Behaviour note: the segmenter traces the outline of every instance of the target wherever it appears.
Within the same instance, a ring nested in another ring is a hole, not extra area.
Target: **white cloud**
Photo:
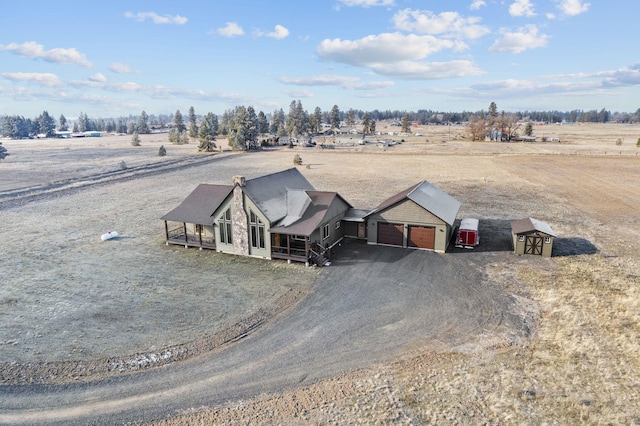
[[[425,63],[421,60],[432,54],[445,49],[459,49],[459,43],[451,40],[439,39],[430,35],[422,36],[413,34],[405,35],[398,33],[385,33],[378,35],[373,35],[354,41],[335,39],[322,41],[317,49],[318,56],[323,60],[332,61],[368,68],[378,74],[408,79],[435,79],[476,75],[484,73],[470,61],[462,60],[458,61]]]
[[[451,78],[456,78],[481,75],[485,73],[471,61],[463,60],[455,60],[457,61],[439,62],[430,62],[402,61],[393,63],[381,64],[375,64],[370,67],[378,74],[404,79],[413,80],[429,80]]]
[[[295,99],[302,98],[312,98],[314,94],[310,91],[306,89],[299,89],[297,90],[293,90],[285,91],[284,93],[291,98]]]
[[[486,6],[486,2],[483,0],[473,0],[472,4],[470,5],[470,9],[472,10],[476,10],[482,8],[480,7]]]
[[[578,15],[585,12],[589,9],[591,3],[584,3],[583,0],[558,0],[558,9],[560,9],[564,15],[571,16]]]
[[[244,34],[244,29],[235,22],[226,22],[225,26],[217,29],[217,33],[225,37],[231,37],[240,36]]]
[[[50,73],[34,73],[16,72],[12,73],[8,72],[5,72],[1,74],[5,79],[10,80],[14,82],[21,82],[33,84],[48,87],[54,87],[61,86],[62,82],[57,75]]]
[[[495,41],[495,42],[489,49],[490,52],[501,52],[520,53],[526,50],[543,47],[547,45],[549,36],[544,34],[539,34],[538,29],[535,25],[528,25],[515,32],[510,32],[505,29],[500,30],[501,38]]]
[[[396,29],[409,32],[415,32],[423,34],[440,35],[453,38],[464,39],[475,39],[483,36],[491,32],[488,28],[478,24],[482,18],[476,17],[463,18],[458,12],[443,12],[437,15],[430,11],[424,11],[405,9],[396,13],[392,19]]]
[[[49,50],[45,50],[42,44],[31,41],[20,44],[12,43],[5,45],[0,45],[0,51],[9,51],[21,56],[37,59],[42,59],[49,62],[64,64],[73,64],[88,68],[94,66],[91,62],[87,60],[85,55],[79,52],[74,48],[56,48]]]
[[[364,82],[357,77],[332,75],[317,75],[319,76],[301,77],[288,77],[284,76],[277,79],[284,84],[303,86],[335,86],[347,89],[360,90],[366,90],[386,88],[394,85],[394,82],[390,81],[386,81]]]
[[[532,17],[536,15],[534,11],[533,4],[528,0],[515,0],[515,2],[510,5],[509,10],[509,15],[516,17]]]
[[[129,66],[125,64],[119,63],[115,62],[117,63],[113,63],[109,66],[109,70],[115,73],[121,74],[132,73],[135,71]]]
[[[268,32],[270,33],[264,34],[268,37],[274,38],[279,40],[282,39],[286,38],[289,34],[289,30],[283,26],[281,25],[276,25],[273,32]]]
[[[158,24],[172,24],[181,25],[185,24],[188,20],[187,18],[179,15],[172,16],[170,15],[166,15],[162,16],[154,12],[140,12],[134,13],[130,12],[126,12],[124,16],[130,19],[134,19],[140,22],[150,19],[153,23]]]
[[[411,34],[405,35],[398,33],[385,33],[377,35],[371,35],[355,41],[335,39],[326,39],[321,42],[317,49],[318,56],[324,60],[344,63],[352,65],[368,67],[372,64],[397,62],[397,61],[422,59],[439,51],[456,47],[456,43],[450,40],[439,39],[430,35],[424,36]]]
[[[338,0],[340,4],[350,7],[357,6],[363,7],[365,8],[379,6],[395,6],[395,0]]]
[[[90,77],[89,78],[90,81],[99,82],[104,82],[106,81],[106,77],[101,73],[98,73]]]

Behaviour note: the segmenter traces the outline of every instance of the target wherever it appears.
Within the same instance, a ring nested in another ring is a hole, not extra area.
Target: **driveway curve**
[[[263,392],[276,392],[397,357],[414,347],[423,347],[431,342],[440,346],[459,344],[498,330],[526,336],[528,328],[517,311],[513,298],[495,284],[488,281],[482,269],[488,253],[456,253],[441,255],[429,252],[368,245],[350,240],[337,250],[337,262],[322,271],[312,293],[291,311],[237,342],[202,356],[156,369],[97,381],[56,385],[0,385],[0,424],[108,424],[157,419],[194,407],[221,405],[225,402],[252,397]]]

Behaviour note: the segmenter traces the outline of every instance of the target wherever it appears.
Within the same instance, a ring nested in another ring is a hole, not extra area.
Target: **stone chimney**
[[[244,176],[234,176],[233,179],[233,184],[234,186],[237,185],[241,187],[244,187],[246,184],[246,180]]]

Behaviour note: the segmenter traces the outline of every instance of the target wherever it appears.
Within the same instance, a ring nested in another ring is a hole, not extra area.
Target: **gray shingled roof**
[[[318,191],[306,191],[310,201],[301,217],[296,221],[285,226],[281,223],[276,226],[271,228],[271,232],[284,234],[309,236],[323,223],[329,218],[336,214],[341,202],[348,208],[351,207],[340,195],[334,192]],[[330,214],[332,216],[326,217]]]
[[[546,223],[532,218],[527,218],[523,219],[517,220],[511,222],[512,232],[515,234],[524,234],[537,231],[551,236],[556,237],[550,226]]]
[[[461,206],[460,202],[446,193],[425,180],[395,195],[384,201],[376,208],[367,215],[367,216],[384,210],[406,199],[410,199],[452,227],[454,223],[458,212]]]
[[[287,215],[287,189],[314,190],[313,186],[306,179],[295,167],[287,170],[253,179],[247,180],[243,192],[253,201],[272,224],[283,218]]]
[[[184,199],[180,205],[168,213],[161,217],[161,219],[171,221],[198,224],[213,224],[211,216],[233,189],[233,186],[227,185],[200,184]]]

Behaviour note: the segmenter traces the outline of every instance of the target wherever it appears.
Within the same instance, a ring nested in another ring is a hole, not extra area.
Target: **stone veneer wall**
[[[248,231],[248,218],[244,208],[244,196],[240,185],[235,185],[233,192],[232,221],[233,237],[233,243],[236,254],[248,256],[250,254],[249,250]]]

